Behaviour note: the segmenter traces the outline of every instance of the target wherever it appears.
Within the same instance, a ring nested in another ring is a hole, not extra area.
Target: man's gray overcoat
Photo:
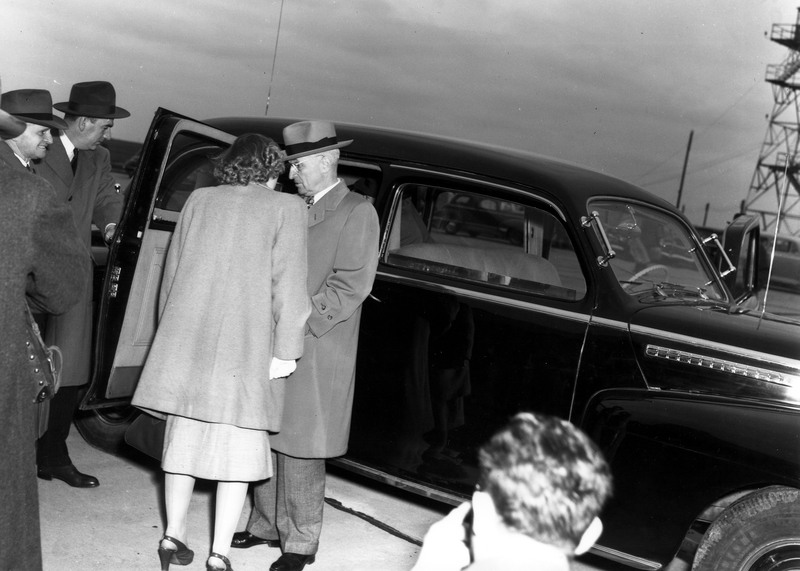
[[[349,191],[345,183],[341,182],[310,208],[308,226],[308,291],[313,307],[308,322],[303,355],[294,374],[288,379],[282,427],[279,433],[270,437],[271,446],[282,453],[299,458],[322,458],[338,456],[346,452],[350,429],[361,306],[371,290],[377,269],[380,227],[374,207],[360,195]]]
[[[307,206],[296,196],[283,194],[252,183],[247,186],[224,186],[194,190],[180,215],[167,256],[159,299],[159,325],[132,403],[151,412],[177,415],[203,421],[273,431],[280,428],[284,386],[292,379],[268,379],[272,356],[287,360],[300,358],[303,351],[303,330],[311,307],[305,291]]]

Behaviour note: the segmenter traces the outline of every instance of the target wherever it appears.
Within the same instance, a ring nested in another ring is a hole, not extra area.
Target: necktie
[[[29,163],[26,164],[26,169],[33,174],[36,174],[36,171],[33,166]]]
[[[78,149],[75,149],[71,161],[71,166],[73,174],[75,173],[77,166],[78,153]]]
[[[307,208],[310,208],[314,203],[314,196],[312,195],[307,195],[309,196],[305,196],[304,199],[307,205]]]

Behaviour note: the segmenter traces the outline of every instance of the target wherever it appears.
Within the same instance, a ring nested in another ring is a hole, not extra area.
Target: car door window
[[[397,195],[384,262],[392,266],[406,268],[425,273],[571,301],[582,299],[586,291],[586,283],[571,241],[561,221],[547,210],[508,199],[485,195],[475,191],[416,184],[404,184]]]
[[[226,148],[216,141],[212,142],[201,135],[192,133],[178,135],[176,139],[174,146],[182,150],[176,155],[170,157],[170,163],[161,182],[156,199],[155,208],[179,213],[189,196],[195,189],[217,185],[218,183],[213,175],[213,168],[212,159]]]
[[[590,203],[588,211],[596,213],[614,254],[608,262],[622,289],[630,295],[652,292],[662,295],[673,294],[706,296],[716,300],[724,298],[711,269],[699,255],[699,251],[689,229],[674,215],[647,205],[622,201],[598,200]],[[752,256],[750,250],[742,250],[743,259],[734,261],[739,265],[751,263]],[[744,272],[737,275],[745,276]]]

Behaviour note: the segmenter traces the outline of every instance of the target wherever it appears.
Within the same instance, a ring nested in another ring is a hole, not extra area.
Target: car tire
[[[127,405],[117,407],[103,408],[81,412],[75,419],[75,425],[83,438],[92,446],[108,453],[118,454],[124,446],[124,436],[127,429],[136,417],[141,414],[139,410],[132,406]]]
[[[782,486],[771,486],[746,496],[732,504],[709,526],[699,546],[694,561],[692,571],[783,571],[800,568],[800,490]]]

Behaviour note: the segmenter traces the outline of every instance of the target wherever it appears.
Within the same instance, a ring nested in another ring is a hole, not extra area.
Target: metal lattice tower
[[[788,48],[791,52],[782,63],[768,65],[765,80],[772,85],[774,104],[766,134],[743,209],[746,213],[759,215],[762,230],[773,232],[780,213],[779,233],[800,235],[800,102],[797,97],[800,85],[800,16],[800,7],[796,24],[772,24],[771,40]]]

